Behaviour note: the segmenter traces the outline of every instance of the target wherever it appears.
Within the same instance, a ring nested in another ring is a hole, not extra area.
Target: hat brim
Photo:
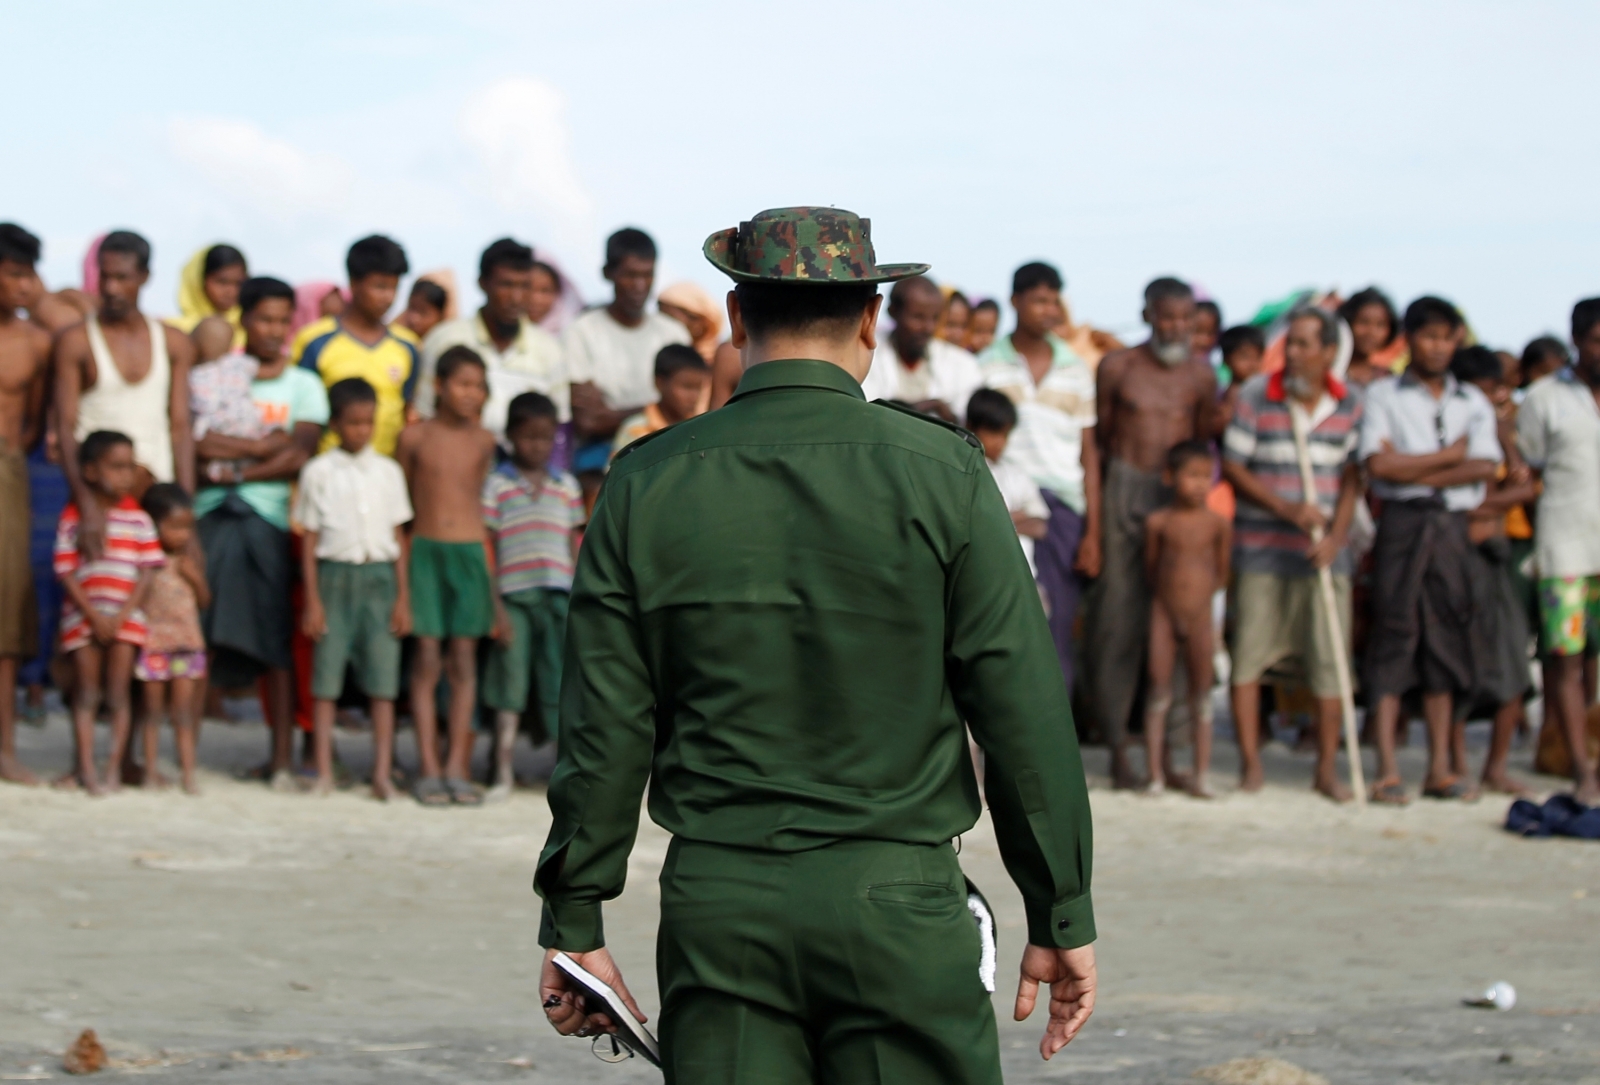
[[[925,274],[931,269],[931,265],[924,263],[879,264],[864,275],[847,279],[821,279],[802,276],[775,276],[752,273],[732,267],[729,261],[732,245],[737,233],[737,228],[729,228],[717,232],[708,237],[702,250],[711,264],[736,282],[761,282],[821,285],[868,284],[881,284]]]

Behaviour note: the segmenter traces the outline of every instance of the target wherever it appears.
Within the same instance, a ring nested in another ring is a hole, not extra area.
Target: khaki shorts
[[[1239,573],[1234,588],[1235,629],[1232,647],[1232,685],[1257,683],[1268,670],[1285,661],[1297,660],[1314,697],[1339,697],[1338,669],[1322,612],[1318,576],[1292,577],[1261,573]],[[1348,576],[1334,575],[1332,581],[1348,660],[1351,624],[1351,582]]]

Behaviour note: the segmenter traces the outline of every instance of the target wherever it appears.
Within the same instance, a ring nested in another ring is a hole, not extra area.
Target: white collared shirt
[[[1080,515],[1085,507],[1081,458],[1083,431],[1096,425],[1095,374],[1063,339],[1051,334],[1047,338],[1052,350],[1052,366],[1036,384],[1027,362],[1014,348],[1009,335],[997,338],[978,358],[986,385],[1006,394],[1017,406],[1018,422],[1008,442],[1003,461],[1022,469],[1041,488],[1050,491]]]
[[[1503,461],[1492,404],[1476,386],[1458,381],[1448,373],[1444,376],[1442,397],[1436,398],[1420,379],[1409,373],[1377,380],[1367,387],[1358,453],[1363,464],[1387,442],[1402,455],[1426,455],[1442,450],[1463,436],[1467,438],[1466,459],[1499,463]],[[1469,511],[1482,503],[1487,489],[1484,483],[1452,486],[1437,490],[1422,484],[1403,484],[1375,478],[1371,481],[1372,492],[1381,499],[1396,501],[1426,499],[1437,495],[1451,511]]]
[[[983,385],[983,377],[975,357],[964,349],[937,338],[931,340],[926,349],[926,357],[916,367],[907,367],[896,351],[891,335],[883,335],[875,351],[870,368],[861,386],[867,400],[888,399],[913,404],[927,400],[938,400],[950,407],[959,421],[964,421],[967,404],[973,392]]]
[[[609,409],[636,409],[656,403],[659,398],[654,376],[655,355],[664,347],[671,344],[689,345],[691,339],[687,328],[676,320],[658,312],[647,312],[639,326],[630,328],[618,323],[603,306],[582,313],[563,333],[561,341],[564,351],[568,379],[573,383],[594,382]]]
[[[480,355],[486,364],[489,393],[480,422],[498,438],[503,436],[508,406],[517,395],[530,391],[544,394],[555,402],[560,421],[570,418],[568,382],[561,343],[552,335],[523,317],[517,338],[502,352],[495,345],[479,312],[435,326],[422,344],[420,370],[413,403],[425,418],[434,414],[434,379],[439,356],[454,346],[467,346]]]
[[[398,561],[401,552],[394,529],[414,518],[403,471],[394,459],[377,453],[370,444],[354,456],[337,446],[312,458],[301,471],[295,517],[308,531],[318,532],[316,556],[322,560],[361,564]]]
[[[1540,577],[1568,578],[1600,575],[1600,413],[1592,389],[1568,368],[1540,379],[1529,388],[1517,418],[1518,446],[1530,465],[1541,471],[1543,488],[1536,507],[1535,554]]]

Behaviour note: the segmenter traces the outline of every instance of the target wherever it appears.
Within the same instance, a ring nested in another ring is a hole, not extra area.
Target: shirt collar
[[[500,475],[528,492],[533,493],[532,488],[527,478],[510,458],[502,461],[493,469],[493,473]],[[562,473],[551,467],[547,466],[543,486],[548,486],[557,482],[562,477]]]
[[[860,385],[840,366],[824,361],[804,359],[766,361],[751,367],[743,375],[730,402],[754,393],[782,388],[805,389],[842,393],[862,400],[866,399]]]
[[[1443,377],[1443,385],[1444,397],[1461,396],[1467,394],[1453,375],[1447,371]],[[1397,378],[1400,386],[1405,387],[1419,387],[1422,383],[1421,379],[1414,375],[1408,366]]]
[[[1047,332],[1044,336],[1052,351],[1052,369],[1078,360],[1077,355],[1066,341],[1053,332]],[[1012,343],[1011,333],[998,337],[984,353],[988,354],[992,352],[999,355],[1005,361],[1017,364],[1023,364],[1023,359]]]
[[[1266,390],[1266,398],[1272,402],[1283,402],[1286,398],[1285,380],[1287,371],[1281,368],[1269,377]],[[1326,374],[1324,387],[1327,393],[1337,401],[1343,401],[1347,394],[1347,386],[1330,372]]]

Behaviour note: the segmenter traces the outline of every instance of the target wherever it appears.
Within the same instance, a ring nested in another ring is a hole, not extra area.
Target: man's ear
[[[748,334],[743,323],[741,310],[735,290],[729,290],[726,296],[726,309],[729,317],[730,335],[730,343],[735,349],[743,350],[748,343]]]
[[[878,293],[864,309],[858,334],[861,343],[870,352],[875,351],[877,346],[877,324],[884,297]]]

